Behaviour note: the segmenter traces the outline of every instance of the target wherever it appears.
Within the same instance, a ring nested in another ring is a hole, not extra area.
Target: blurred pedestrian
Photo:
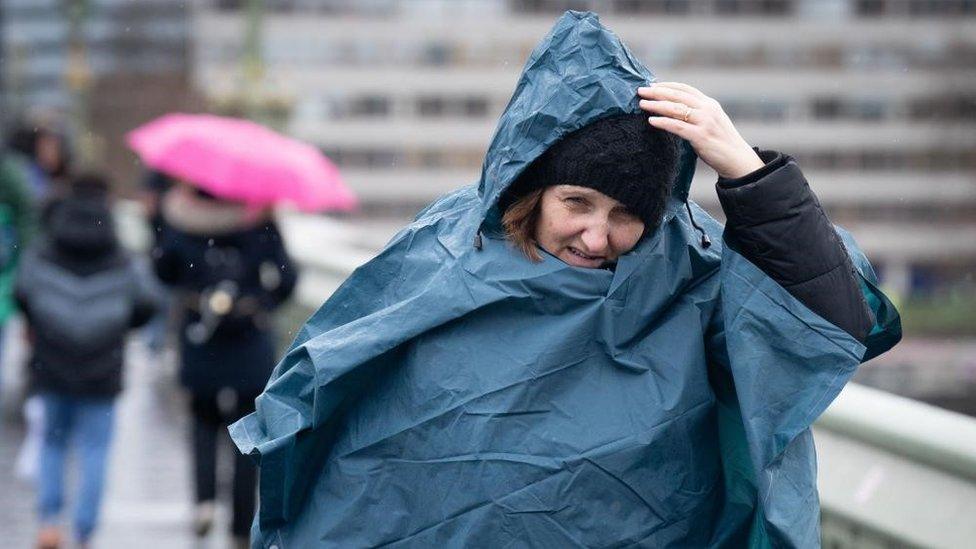
[[[172,185],[172,179],[164,173],[156,170],[148,170],[144,176],[140,192],[140,199],[150,232],[151,249],[158,249],[159,240],[166,222],[162,214],[161,202],[163,196]],[[156,362],[169,366],[171,361],[165,359],[170,341],[171,318],[174,309],[173,302],[174,297],[169,289],[162,288],[160,298],[160,306],[156,314],[143,330],[142,335],[148,349]]]
[[[40,528],[37,540],[38,547],[58,547],[63,539],[59,522],[64,501],[64,472],[70,441],[78,452],[80,470],[79,487],[74,516],[74,538],[79,546],[85,546],[95,532],[103,491],[107,457],[113,430],[115,398],[122,388],[125,336],[129,329],[146,323],[156,308],[150,280],[140,274],[132,258],[122,248],[116,236],[106,180],[98,176],[88,174],[73,181],[62,199],[52,205],[42,237],[26,251],[18,271],[15,296],[26,318],[32,348],[29,362],[30,384],[43,403],[44,427],[37,484]]]
[[[34,232],[34,214],[31,196],[24,180],[22,162],[12,154],[0,153],[0,381],[3,376],[3,339],[6,322],[14,311],[13,290],[14,276],[18,260],[22,251]]]
[[[66,135],[58,130],[49,122],[27,119],[15,125],[7,140],[7,151],[12,162],[18,169],[31,201],[33,223],[42,225],[46,222],[56,197],[61,195],[66,181],[70,174],[71,160],[70,148]],[[17,458],[16,473],[21,479],[32,480],[36,477],[38,461],[35,456],[43,436],[44,407],[36,395],[28,394],[23,406],[23,413],[26,423],[26,434]]]
[[[196,507],[194,527],[198,536],[205,536],[212,526],[216,496],[217,446],[222,427],[254,410],[254,398],[261,392],[274,366],[276,349],[272,326],[272,311],[290,296],[296,284],[296,273],[270,211],[253,209],[239,203],[222,200],[181,182],[164,194],[162,205],[163,224],[154,258],[158,278],[181,291],[182,310],[178,321],[181,359],[180,381],[190,394]],[[238,544],[246,546],[256,498],[256,468],[249,458],[230,452],[234,456],[232,534]]]
[[[36,203],[40,205],[46,204],[49,198],[60,193],[60,188],[64,186],[70,176],[71,155],[67,137],[61,132],[48,125],[22,122],[11,133],[7,143],[9,150],[17,152],[26,160],[25,173],[27,184]]]

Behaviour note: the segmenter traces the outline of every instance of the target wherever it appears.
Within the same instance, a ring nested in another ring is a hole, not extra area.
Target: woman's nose
[[[609,227],[607,223],[595,223],[584,230],[582,237],[583,243],[586,247],[585,253],[592,255],[605,255],[609,247]]]

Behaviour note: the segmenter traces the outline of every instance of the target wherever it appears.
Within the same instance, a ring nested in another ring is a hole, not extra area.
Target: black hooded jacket
[[[861,341],[865,341],[875,322],[858,284],[858,278],[848,253],[794,159],[779,152],[754,149],[766,165],[739,179],[720,178],[717,184],[718,196],[727,218],[725,229],[725,242],[748,259],[811,310]]]
[[[155,311],[156,301],[148,278],[137,270],[134,260],[121,248],[114,231],[114,223],[109,204],[103,195],[74,194],[52,205],[45,235],[27,250],[18,271],[15,295],[29,325],[33,345],[30,363],[32,389],[86,396],[112,396],[121,391],[125,337],[128,330],[145,324]]]

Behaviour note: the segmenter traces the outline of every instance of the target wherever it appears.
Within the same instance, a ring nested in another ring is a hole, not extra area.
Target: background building
[[[976,1],[796,0],[657,0],[575,1],[569,0],[355,1],[267,0],[260,21],[265,89],[283,99],[290,109],[287,127],[293,134],[315,143],[336,160],[363,201],[367,216],[405,217],[441,193],[478,178],[483,155],[497,119],[508,100],[527,55],[564,9],[593,9],[661,79],[689,82],[719,100],[749,143],[795,155],[834,220],[853,230],[895,295],[920,294],[963,285],[971,290],[976,262]],[[194,82],[212,99],[233,94],[238,87],[247,3],[225,0],[199,4],[193,18],[195,45]],[[702,167],[693,188],[693,198],[719,215],[712,170]]]
[[[282,227],[304,269],[302,287],[282,327],[283,340],[365,259],[421,207],[445,191],[477,180],[486,147],[529,53],[564,9],[593,9],[661,79],[689,82],[721,101],[749,143],[795,155],[834,220],[852,230],[880,270],[891,295],[899,296],[907,338],[892,351],[862,367],[855,381],[976,415],[976,0],[0,0],[0,123],[38,112],[53,114],[120,182],[134,185],[142,169],[122,143],[123,132],[172,109],[250,116],[318,145],[338,163],[365,206],[359,214],[333,219],[322,216],[282,216]],[[976,498],[975,420],[851,384],[817,427],[825,547],[961,547],[972,541]],[[183,398],[175,389],[172,365],[160,364],[133,340],[134,354],[120,408],[118,452],[113,458],[101,544],[110,547],[222,547],[229,539],[193,540]],[[9,519],[0,524],[0,535],[9,546],[29,546],[36,530],[30,486],[14,478],[12,466],[0,467],[0,501]],[[26,351],[19,330],[7,328],[2,365],[4,408],[20,408],[11,394]],[[0,417],[0,464],[12,464],[24,432],[19,425]],[[692,197],[720,216],[713,188],[715,173],[701,167]],[[129,241],[148,236],[137,204],[126,203],[120,233]]]
[[[137,176],[138,170],[122,143],[122,134],[142,122],[167,111],[199,105],[190,92],[188,63],[190,50],[188,11],[184,3],[165,0],[0,0],[0,121],[6,125],[23,118],[44,119],[62,127],[71,134],[86,161],[104,165],[119,181],[128,182]]]

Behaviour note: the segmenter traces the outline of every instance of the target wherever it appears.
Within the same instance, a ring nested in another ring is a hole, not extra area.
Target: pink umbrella
[[[192,184],[220,198],[261,206],[284,202],[289,203],[305,211],[334,210],[347,211],[356,207],[356,198],[344,183],[336,166],[318,150],[310,145],[284,136],[258,124],[249,121],[208,115],[167,114],[126,134],[126,141],[146,165]]]

